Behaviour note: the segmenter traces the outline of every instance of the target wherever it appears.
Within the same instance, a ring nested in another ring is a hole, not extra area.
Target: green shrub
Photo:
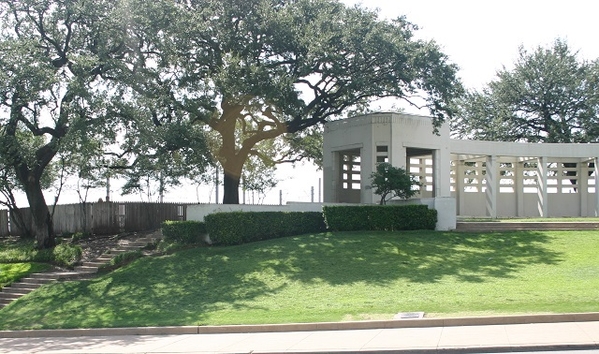
[[[349,231],[366,230],[370,229],[367,213],[366,206],[323,206],[323,212],[327,228],[332,231]]]
[[[82,249],[80,246],[67,243],[62,243],[52,248],[52,260],[55,264],[69,267],[73,267],[76,263],[80,261],[82,256]]]
[[[60,243],[53,248],[49,249],[37,250],[35,241],[29,240],[19,240],[9,244],[5,244],[5,247],[0,248],[0,262],[4,263],[25,262],[29,262],[52,263],[60,266],[73,267],[76,263],[80,261],[83,253],[81,247],[67,242]]]
[[[195,244],[203,241],[202,237],[206,234],[206,227],[205,223],[196,221],[164,221],[161,226],[164,239],[167,243]]]
[[[88,232],[76,232],[71,235],[71,241],[74,242],[84,239],[86,239],[90,237],[92,235]]]
[[[212,241],[217,244],[226,245],[231,245],[301,234],[317,232],[322,232],[325,228],[322,213],[318,212],[228,212],[211,214],[205,217],[206,227]]]
[[[108,269],[112,269],[120,267],[125,265],[143,256],[142,250],[135,250],[133,251],[129,251],[121,253],[117,255],[113,258],[110,261],[107,265],[101,268]]]
[[[360,206],[327,206],[323,207],[323,211],[328,229],[334,231],[382,230],[410,230],[425,229],[434,230],[436,225],[437,218],[437,214],[436,210],[430,209],[425,205],[364,205]]]

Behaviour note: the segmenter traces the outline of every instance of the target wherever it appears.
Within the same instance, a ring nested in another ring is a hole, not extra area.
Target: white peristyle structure
[[[380,198],[370,186],[370,177],[379,162],[390,162],[393,166],[404,168],[419,178],[423,185],[412,203],[426,203],[439,211],[438,229],[454,229],[456,216],[525,217],[599,216],[599,193],[595,192],[598,184],[599,144],[557,144],[475,141],[451,139],[448,124],[443,124],[435,135],[430,117],[396,113],[376,113],[330,122],[325,125],[323,167],[324,203],[378,203]]]

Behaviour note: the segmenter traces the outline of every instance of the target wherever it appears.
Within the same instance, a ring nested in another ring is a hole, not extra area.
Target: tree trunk
[[[30,208],[32,220],[32,233],[35,235],[38,249],[45,249],[55,247],[55,240],[53,228],[53,221],[44,197],[42,191],[39,181],[32,181],[26,184],[26,193]]]
[[[223,204],[239,204],[239,193],[240,175],[236,174],[228,173],[225,169],[224,178],[224,189]]]

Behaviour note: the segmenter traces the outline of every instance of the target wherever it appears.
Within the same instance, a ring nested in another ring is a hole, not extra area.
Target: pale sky
[[[494,78],[495,72],[505,66],[509,69],[518,56],[518,48],[521,44],[527,49],[533,49],[540,45],[544,47],[551,45],[557,38],[565,39],[573,50],[579,50],[582,58],[592,60],[599,58],[599,44],[596,39],[599,32],[599,22],[597,18],[598,2],[590,0],[572,0],[566,1],[544,0],[504,0],[500,1],[438,0],[371,0],[367,1],[341,0],[348,5],[359,4],[368,8],[379,8],[381,17],[394,18],[405,14],[407,19],[421,28],[416,34],[421,38],[435,40],[452,61],[461,68],[460,76],[467,88],[479,88]]]
[[[360,4],[368,8],[379,8],[381,17],[390,18],[406,15],[407,19],[421,28],[416,33],[418,38],[435,40],[452,61],[460,67],[459,75],[466,88],[480,88],[493,79],[496,72],[504,66],[510,68],[517,57],[520,44],[531,50],[539,46],[549,47],[557,38],[565,39],[573,50],[578,50],[582,58],[592,60],[599,58],[599,44],[597,38],[599,31],[599,22],[597,18],[599,3],[589,0],[554,1],[528,0],[477,1],[459,0],[371,0],[367,1],[341,0],[348,5]],[[312,187],[315,191],[314,201],[318,201],[319,181],[323,174],[312,165],[279,168],[278,177],[281,181],[278,186],[266,195],[265,203],[278,204],[280,190],[283,196],[283,203],[290,201],[310,201]],[[167,193],[164,201],[175,202],[215,202],[214,188],[189,186]],[[140,200],[139,196],[121,197],[117,182],[113,184],[111,195],[113,200]],[[63,192],[60,204],[77,202],[76,194]],[[90,195],[89,202],[105,196],[105,190],[99,190]],[[54,200],[51,192],[47,197],[48,204]]]

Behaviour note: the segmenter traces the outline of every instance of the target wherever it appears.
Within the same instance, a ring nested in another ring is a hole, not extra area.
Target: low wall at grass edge
[[[317,212],[322,211],[322,206],[337,205],[350,205],[346,203],[342,204],[338,203],[313,203],[289,202],[288,204],[282,205],[261,205],[239,204],[200,204],[187,206],[187,220],[203,222],[206,215],[221,212],[237,212],[241,211],[250,212],[271,212],[275,211],[294,212]],[[432,198],[416,199],[405,201],[392,201],[393,204],[425,204],[431,209],[437,209],[438,219],[436,226],[436,230],[442,231],[453,230],[456,228],[456,202],[454,198],[446,197],[442,198]]]

